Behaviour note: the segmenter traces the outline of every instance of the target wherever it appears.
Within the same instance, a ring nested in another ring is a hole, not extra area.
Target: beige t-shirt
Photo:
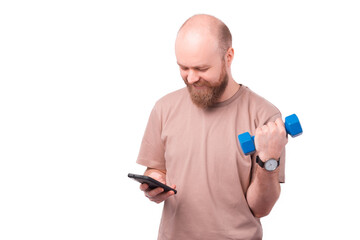
[[[253,216],[246,199],[246,193],[250,183],[255,164],[255,153],[251,157],[243,155],[237,136],[242,133],[247,131],[254,135],[256,128],[276,119],[281,116],[279,110],[263,98],[259,96],[242,84],[236,94],[229,99],[207,110],[201,109],[194,105],[186,88],[171,93],[160,99],[155,105],[152,111],[146,128],[137,162],[142,165],[167,171],[166,177],[167,185],[176,184],[178,193],[165,201],[158,239],[163,240],[180,240],[189,239],[193,240],[256,239],[262,239],[262,227],[259,219]],[[284,182],[285,150],[280,161],[280,182]]]

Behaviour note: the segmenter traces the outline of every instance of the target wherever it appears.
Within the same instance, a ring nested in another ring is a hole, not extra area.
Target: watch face
[[[266,161],[264,166],[266,170],[270,171],[274,171],[278,166],[278,161],[274,159],[269,159],[271,160]]]

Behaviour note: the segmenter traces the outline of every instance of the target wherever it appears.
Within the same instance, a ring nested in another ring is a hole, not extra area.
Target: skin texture
[[[216,18],[208,15],[196,15],[186,21],[179,31],[175,44],[175,51],[177,60],[180,70],[180,74],[189,91],[194,104],[205,110],[219,102],[225,101],[234,95],[239,90],[239,84],[234,81],[231,72],[231,66],[234,55],[234,50],[230,45],[225,51],[219,39],[219,27],[223,23]],[[255,217],[259,218],[268,215],[279,197],[280,193],[279,174],[279,169],[269,172],[256,165],[255,175],[252,180],[247,192],[247,198],[248,204]],[[278,159],[287,142],[287,137],[283,121],[279,118],[275,122],[269,123],[257,129],[255,135],[255,144],[259,157],[264,161],[273,158]],[[157,188],[150,191],[147,184],[142,184],[140,188],[150,200],[159,204],[175,194],[171,191],[164,193],[162,188]],[[148,168],[144,174],[166,184],[166,170],[154,169]],[[177,188],[173,184],[171,188]]]
[[[255,217],[259,218],[268,215],[278,199],[280,195],[279,171],[279,167],[271,173],[257,165],[255,176],[247,191],[247,199],[249,206]],[[279,117],[275,122],[271,122],[263,126],[256,129],[255,136],[255,145],[257,150],[257,154],[263,162],[271,158],[279,159],[284,148],[288,141],[284,124],[282,120]]]
[[[234,80],[231,74],[231,65],[234,55],[234,50],[231,46],[225,52],[222,52],[218,38],[218,33],[217,29],[219,24],[218,20],[206,15],[197,15],[187,21],[179,31],[175,44],[175,52],[178,64],[180,68],[180,74],[188,88],[194,103],[198,106],[204,108],[210,107],[216,103],[224,101],[234,95],[239,88],[239,86]],[[210,95],[214,94],[214,88],[220,87],[223,82],[226,82],[218,94],[207,104],[202,104],[194,101],[194,96],[202,97],[206,98],[206,95]]]
[[[150,190],[148,185],[145,183],[140,185],[140,190],[142,190],[147,198],[149,198],[149,200],[157,203],[161,203],[162,202],[173,195],[175,195],[173,191],[164,192],[164,189],[159,187],[154,189]],[[151,177],[164,184],[166,184],[166,171],[163,171],[155,169],[147,168],[147,169],[144,174],[145,175]],[[176,185],[171,185],[170,187],[174,189],[176,189]]]

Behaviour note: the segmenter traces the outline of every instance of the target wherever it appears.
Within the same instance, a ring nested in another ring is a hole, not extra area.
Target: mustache
[[[187,86],[203,87],[205,86],[208,87],[212,87],[212,85],[206,81],[205,81],[201,79],[198,81],[191,84],[185,79],[185,82]]]

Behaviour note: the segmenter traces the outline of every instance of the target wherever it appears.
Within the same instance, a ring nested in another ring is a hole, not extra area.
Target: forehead
[[[212,36],[208,34],[204,34],[197,32],[188,32],[184,34],[179,34],[176,40],[175,47],[175,52],[178,63],[184,66],[189,66],[212,65],[217,64],[221,59],[218,46],[218,41]]]

